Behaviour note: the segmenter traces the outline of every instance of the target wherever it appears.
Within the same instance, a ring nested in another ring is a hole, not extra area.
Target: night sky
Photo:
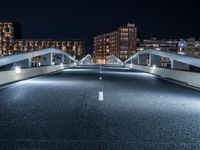
[[[116,29],[121,25],[126,25],[128,22],[135,23],[138,28],[139,38],[147,38],[151,37],[166,38],[186,38],[193,37],[200,38],[200,10],[198,2],[191,0],[150,0],[85,0],[61,1],[57,0],[53,2],[49,0],[34,0],[25,1],[17,0],[9,1],[5,0],[1,1],[0,14],[0,20],[10,20],[22,24],[23,38],[53,39],[51,38],[62,39],[81,38],[86,40],[86,52],[92,52],[93,37],[96,35],[112,31]]]

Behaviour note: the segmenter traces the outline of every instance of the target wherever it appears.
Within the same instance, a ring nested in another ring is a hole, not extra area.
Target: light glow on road
[[[92,69],[66,69],[62,71],[65,72],[74,72],[75,71],[76,72],[80,71],[81,72],[94,71],[96,70]]]
[[[60,81],[53,81],[45,80],[47,81],[43,80],[25,80],[18,83],[19,84],[24,84],[39,85],[55,85],[64,84],[63,80],[62,82]]]
[[[155,70],[156,69],[156,65],[153,65],[153,70]]]
[[[114,71],[116,72],[108,71],[103,72],[106,74],[110,74],[123,75],[132,75],[137,76],[150,77],[156,77],[153,75],[148,73],[140,72],[126,72]]]
[[[83,84],[86,85],[88,84],[89,86],[90,84],[91,83],[84,81],[76,83],[78,82],[74,82],[74,80],[66,80],[68,79],[59,80],[53,79],[55,80],[48,80],[37,78],[33,79],[30,79],[22,81],[17,82],[16,84],[21,85],[34,86],[32,85],[40,87],[42,86],[47,87],[58,87],[58,88],[63,86],[67,87],[66,86],[72,87]]]

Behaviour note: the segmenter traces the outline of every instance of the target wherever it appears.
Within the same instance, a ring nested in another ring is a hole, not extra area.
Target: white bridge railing
[[[20,66],[24,68],[30,68],[32,63],[32,59],[35,57],[40,57],[39,64],[39,66],[49,66],[57,64],[62,64],[60,63],[67,64],[75,62],[74,58],[73,58],[68,54],[60,50],[52,48],[47,48],[49,49],[46,49],[35,51],[19,54],[8,56],[7,56],[0,58],[0,67],[5,66],[11,64],[13,64],[13,66]]]
[[[160,67],[161,65],[161,57],[163,58],[167,58],[170,62],[171,66],[171,70],[172,69],[189,70],[189,66],[193,66],[199,68],[200,68],[200,59],[188,56],[180,55],[156,50],[151,49],[147,50],[141,51],[137,53],[124,62],[126,64],[133,64],[140,65],[155,66]]]
[[[153,74],[162,78],[167,79],[178,81],[190,85],[200,88],[200,73],[196,72],[189,72],[190,66],[196,67],[200,69],[200,59],[192,57],[179,55],[161,51],[153,50],[145,50],[137,53],[124,62],[125,66],[134,69]],[[169,68],[162,68],[161,65],[161,57],[167,58],[170,62],[171,67]]]

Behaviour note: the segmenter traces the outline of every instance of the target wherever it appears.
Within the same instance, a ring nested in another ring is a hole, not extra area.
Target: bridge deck
[[[200,92],[192,89],[171,83],[141,72],[133,71],[125,68],[102,66],[91,66],[89,67],[83,66],[81,67],[68,69],[61,72],[32,79],[16,83],[0,89],[0,149],[29,149],[33,148],[38,149],[99,149],[153,149],[179,150],[190,149],[195,150],[199,149],[200,129]]]

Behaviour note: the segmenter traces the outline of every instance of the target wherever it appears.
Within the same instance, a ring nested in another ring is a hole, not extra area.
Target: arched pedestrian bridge
[[[200,128],[200,92],[197,86],[192,86],[186,83],[193,82],[192,78],[196,80],[195,84],[199,84],[199,72],[190,72],[185,65],[193,65],[198,68],[199,59],[167,53],[166,54],[150,50],[148,51],[140,52],[124,62],[124,66],[111,64],[99,65],[93,64],[85,65],[87,64],[76,65],[71,57],[68,57],[68,63],[63,66],[60,64],[47,66],[22,69],[18,75],[15,70],[7,71],[0,71],[0,77],[7,73],[7,78],[11,77],[21,77],[27,70],[32,72],[36,71],[48,70],[54,68],[55,70],[49,74],[49,71],[42,76],[17,82],[15,83],[0,87],[0,148],[3,149],[130,149],[167,150],[171,149],[182,150],[190,149],[195,150],[199,150]],[[166,64],[173,60],[172,66],[163,66],[163,56],[168,58]],[[182,68],[177,69],[178,65]]]

